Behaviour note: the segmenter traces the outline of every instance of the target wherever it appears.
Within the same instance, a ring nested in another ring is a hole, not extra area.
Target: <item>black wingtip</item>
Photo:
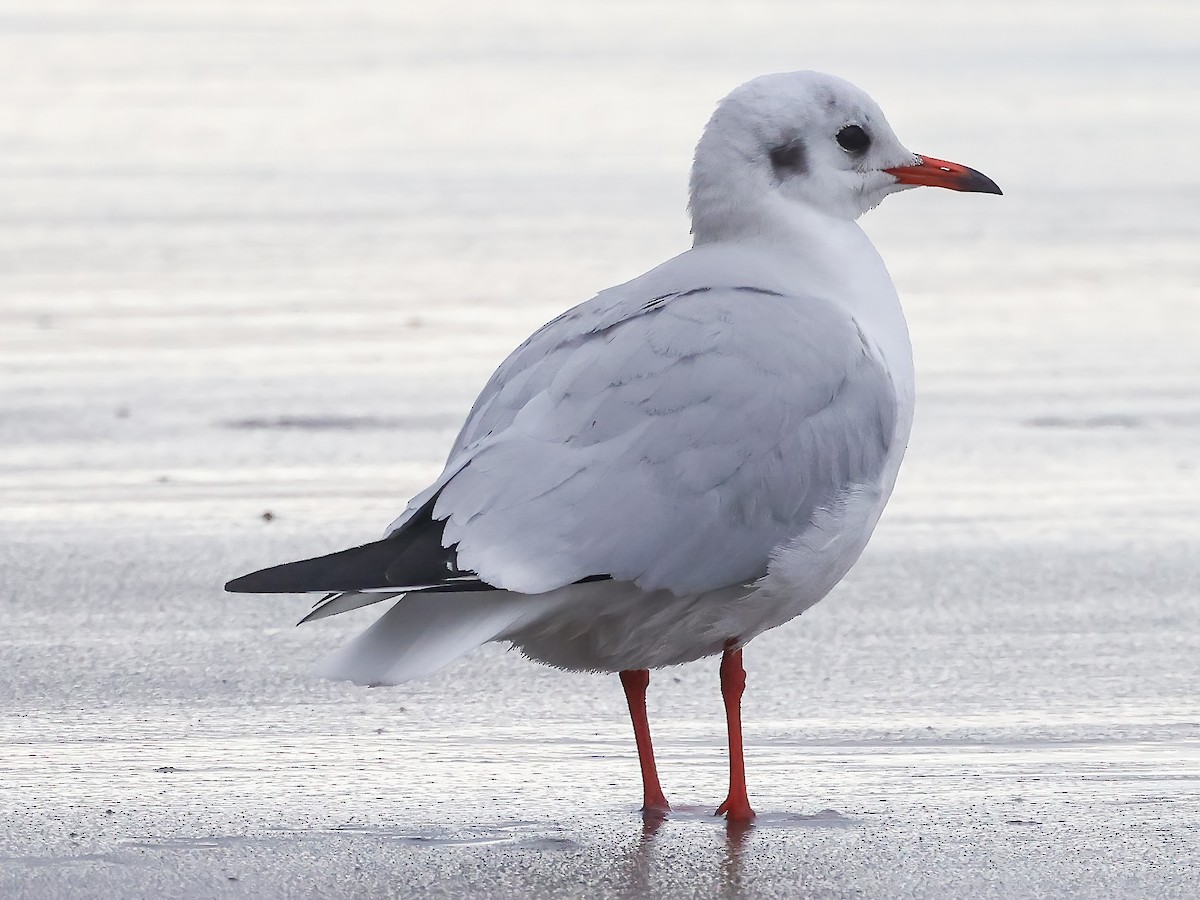
[[[224,591],[232,593],[262,593],[271,591],[262,587],[256,587],[256,577],[268,570],[260,570],[228,581],[224,586]]]
[[[246,574],[228,581],[224,586],[224,591],[232,593],[275,593],[296,592],[297,588],[293,586],[281,586],[277,571],[285,566],[275,566]]]
[[[304,593],[318,591],[344,591],[386,587],[388,583],[386,571],[389,564],[407,549],[407,543],[399,540],[384,540],[335,552],[318,557],[290,562],[255,571],[229,581],[225,586],[225,591],[233,593]]]
[[[445,521],[432,519],[433,497],[396,532],[381,540],[317,557],[265,568],[230,580],[224,587],[225,592],[271,594],[288,593],[380,591],[395,588],[395,593],[411,591],[456,593],[495,590],[494,586],[480,579],[476,572],[458,569],[456,546],[442,546]],[[585,578],[583,582],[607,579],[605,575]]]
[[[381,540],[317,557],[265,568],[231,580],[225,586],[226,591],[234,593],[290,593],[359,591],[418,585],[432,585],[476,574],[457,569],[455,548],[442,546],[445,521],[432,519],[432,508],[436,498],[432,498],[396,532]]]

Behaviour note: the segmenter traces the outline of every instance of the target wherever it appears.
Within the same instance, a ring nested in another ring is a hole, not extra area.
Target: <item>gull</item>
[[[997,184],[971,168],[907,151],[869,95],[839,77],[808,71],[761,75],[721,100],[699,139],[689,182],[693,247],[629,282],[604,290],[543,326],[508,356],[485,385],[454,442],[440,477],[412,499],[380,541],[266,569],[229,581],[232,593],[322,592],[306,622],[382,601],[396,601],[371,627],[321,663],[320,674],[367,684],[394,684],[429,674],[484,642],[505,641],[532,659],[564,670],[618,672],[631,714],[642,779],[644,814],[664,816],[671,810],[658,778],[646,710],[649,671],[721,654],[719,674],[728,727],[730,790],[715,814],[746,824],[754,818],[746,787],[740,706],[746,680],[741,651],[755,636],[789,621],[822,599],[848,572],[865,548],[893,488],[910,433],[914,407],[913,357],[905,317],[885,264],[855,220],[894,192],[922,185],[999,195]]]

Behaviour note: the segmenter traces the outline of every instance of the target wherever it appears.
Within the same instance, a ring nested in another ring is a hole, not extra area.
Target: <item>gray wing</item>
[[[771,549],[804,531],[816,511],[852,485],[878,482],[894,435],[896,398],[888,373],[850,315],[830,302],[756,287],[705,285],[661,294],[631,291],[631,284],[582,305],[544,327],[509,357],[486,386],[460,434],[443,476],[412,505],[436,496],[433,518],[445,521],[443,544],[457,546],[457,564],[493,586],[536,593],[600,575],[634,582],[647,591],[664,587],[682,595],[747,582],[764,574]]]

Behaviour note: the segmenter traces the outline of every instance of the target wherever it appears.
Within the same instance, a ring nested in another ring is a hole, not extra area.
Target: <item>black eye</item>
[[[842,149],[851,153],[859,153],[867,149],[871,142],[870,136],[859,125],[849,125],[840,130],[835,138]]]

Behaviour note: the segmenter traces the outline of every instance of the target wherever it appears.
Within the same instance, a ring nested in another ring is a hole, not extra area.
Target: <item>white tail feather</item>
[[[410,594],[397,602],[370,627],[347,644],[327,656],[318,665],[316,673],[322,677],[364,684],[397,684],[433,673],[478,646],[500,637],[519,621],[544,608],[548,597],[526,596],[506,592],[488,591],[463,593]]]

